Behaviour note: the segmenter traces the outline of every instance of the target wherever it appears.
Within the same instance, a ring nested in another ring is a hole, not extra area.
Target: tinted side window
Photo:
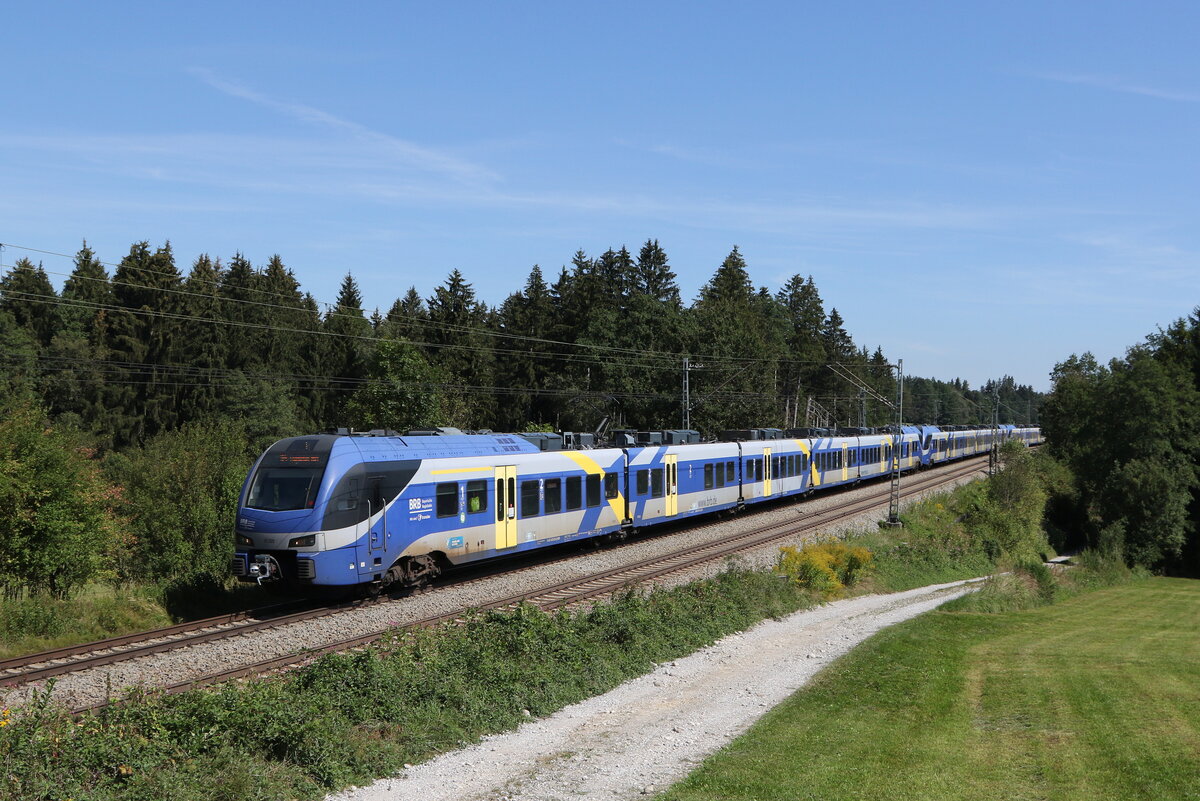
[[[544,509],[545,514],[550,514],[559,512],[562,508],[562,480],[558,478],[545,479],[545,486]]]
[[[537,516],[540,510],[539,495],[539,480],[528,480],[521,482],[521,505],[520,514],[522,518]]]
[[[715,486],[720,487],[724,486],[724,470],[722,464],[717,464],[715,467]]]
[[[598,474],[589,474],[586,479],[586,500],[588,508],[601,505],[601,476]]]
[[[604,478],[605,496],[608,499],[614,499],[618,497],[619,493],[619,485],[618,474],[606,474]]]
[[[436,515],[440,518],[458,515],[458,485],[455,481],[454,483],[444,483],[436,485]]]
[[[707,489],[713,488],[714,484],[714,466],[711,464],[704,464],[704,488]]]
[[[725,464],[725,476],[727,485],[736,483],[736,471],[734,462],[730,461]]]
[[[651,491],[652,497],[662,497],[664,489],[664,473],[663,468],[654,468],[651,472]]]
[[[467,512],[472,514],[486,511],[488,507],[487,484],[487,480],[473,480],[467,482],[466,490]]]
[[[636,475],[637,489],[637,494],[642,495],[648,494],[649,490],[649,469],[642,469],[637,471]]]
[[[583,504],[582,491],[582,477],[576,476],[571,476],[566,479],[566,506],[567,510],[573,510],[581,508]]]

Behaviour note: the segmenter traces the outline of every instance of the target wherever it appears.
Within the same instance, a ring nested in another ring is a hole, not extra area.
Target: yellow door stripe
[[[810,486],[815,487],[821,484],[820,474],[811,450],[806,441],[798,440],[793,440],[796,444],[805,455],[809,465],[810,481]]]
[[[568,451],[561,454],[573,461],[588,474],[604,476],[606,472],[593,459],[579,452]],[[625,516],[625,502],[622,494],[618,491],[616,498],[607,500],[618,521],[624,522]],[[602,484],[602,493],[604,489]]]

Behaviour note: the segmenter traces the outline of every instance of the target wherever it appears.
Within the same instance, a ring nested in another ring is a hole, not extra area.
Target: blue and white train
[[[694,432],[655,432],[620,447],[542,450],[550,438],[513,435],[394,435],[390,432],[324,434],[289,438],[273,444],[257,461],[243,486],[237,518],[232,572],[246,581],[281,580],[291,584],[340,587],[364,585],[376,591],[390,585],[419,586],[450,567],[581,539],[613,536],[687,517],[730,509],[888,475],[894,439],[890,434],[785,439],[777,428],[744,431],[745,440],[699,443]],[[988,451],[994,434],[991,429],[942,430],[932,426],[904,426],[898,459],[903,472]],[[1040,444],[1039,428],[1007,426],[999,428],[999,437]]]

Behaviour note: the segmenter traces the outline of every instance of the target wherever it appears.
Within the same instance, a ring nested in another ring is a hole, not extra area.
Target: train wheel
[[[417,594],[430,584],[441,572],[441,567],[432,555],[422,555],[414,557],[406,557],[397,562],[388,572],[390,579],[389,584],[399,586],[406,594]]]

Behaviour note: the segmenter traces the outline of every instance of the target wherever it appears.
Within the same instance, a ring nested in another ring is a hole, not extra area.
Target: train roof
[[[273,456],[282,463],[323,463],[326,458],[353,451],[365,461],[385,461],[415,459],[454,458],[503,454],[527,454],[539,452],[537,446],[516,435],[460,435],[414,436],[338,433],[330,433],[287,438],[276,443],[267,452],[268,458]]]

